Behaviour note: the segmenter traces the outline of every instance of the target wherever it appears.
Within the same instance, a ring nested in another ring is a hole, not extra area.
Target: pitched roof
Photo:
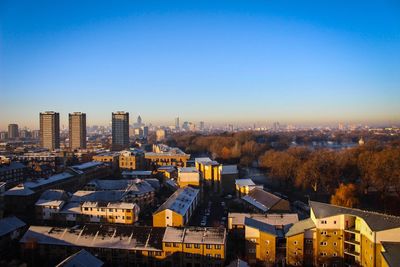
[[[100,267],[104,265],[104,262],[103,262],[94,256],[90,253],[83,249],[78,252],[70,256],[57,265],[55,266],[58,267]]]
[[[278,233],[275,227],[275,226],[250,218],[245,218],[245,225],[259,230],[263,232],[271,234],[275,236],[278,236]]]
[[[168,209],[176,212],[182,215],[185,215],[187,211],[199,193],[199,189],[197,189],[187,186],[188,187],[180,188],[176,191],[159,207],[155,213]]]
[[[357,209],[343,207],[330,204],[312,201],[309,201],[309,204],[314,214],[317,219],[343,214],[351,215],[359,217],[363,219],[373,231],[380,231],[400,227],[400,217],[389,215]]]
[[[242,187],[243,186],[253,186],[256,184],[250,179],[236,179],[235,182],[235,184]]]
[[[249,193],[249,194],[243,197],[242,198],[242,199],[258,208],[259,209],[265,212],[267,211],[277,204],[279,202],[284,200],[273,194],[263,190],[259,188],[253,188]]]
[[[26,224],[15,216],[10,216],[12,217],[5,217],[7,218],[0,219],[0,236],[3,236],[8,234],[16,230],[25,226]]]
[[[30,240],[35,240],[38,244],[55,245],[79,247],[118,249],[129,250],[152,250],[158,251],[162,250],[162,239],[166,228],[158,228],[142,226],[115,225],[97,224],[84,224],[86,225],[66,228],[62,227],[32,226],[29,229],[24,235],[20,241],[22,243],[32,242]]]
[[[251,218],[268,224],[280,226],[281,225],[291,225],[299,221],[297,213],[272,214],[262,214],[240,213],[229,213],[228,216],[231,220],[233,225],[244,225],[245,219],[246,217]]]
[[[389,266],[398,266],[398,265],[400,262],[400,243],[390,242],[382,242],[382,245],[385,251],[380,253],[382,253],[382,254]]]
[[[296,235],[302,233],[307,230],[311,229],[315,227],[315,225],[311,218],[307,218],[309,219],[302,220],[296,223],[295,223],[291,226],[286,234],[287,237]]]

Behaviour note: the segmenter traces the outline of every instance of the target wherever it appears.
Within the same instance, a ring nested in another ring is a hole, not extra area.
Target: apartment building
[[[117,151],[125,149],[129,147],[129,113],[127,112],[120,111],[116,112],[112,112],[112,150]]]
[[[236,195],[239,197],[241,197],[247,195],[252,189],[257,188],[263,189],[263,186],[261,185],[256,185],[253,181],[252,179],[244,178],[243,179],[239,179],[235,180]]]
[[[51,151],[55,150],[60,148],[60,126],[59,113],[51,111],[47,111],[47,112],[40,113],[40,143],[41,147],[48,149]]]
[[[233,194],[235,190],[235,181],[238,177],[238,173],[237,165],[223,165],[207,157],[201,158],[195,158],[195,165],[196,169],[200,172],[201,178],[205,184],[211,187],[212,191],[216,193],[229,194]]]
[[[86,147],[86,114],[84,113],[79,112],[69,113],[69,143],[70,147],[72,150],[77,149],[85,149]]]
[[[201,267],[205,266],[222,267],[226,257],[226,233],[224,228],[200,228],[192,227],[180,228],[136,227],[138,226],[86,224],[84,225],[67,228],[40,226],[31,226],[20,241],[21,245],[23,258],[34,264],[51,265],[52,262],[58,262],[83,249],[94,255],[109,266],[154,266]]]
[[[123,170],[143,170],[145,167],[145,161],[144,154],[142,151],[138,150],[124,150],[126,151],[121,151],[119,157],[119,168]]]
[[[180,187],[184,187],[189,185],[196,186],[200,186],[200,175],[198,170],[194,167],[185,167],[183,168],[179,168],[178,171],[178,178],[177,180]]]
[[[187,186],[189,187],[180,188],[171,195],[153,214],[153,227],[164,227],[171,226],[180,227],[186,225],[191,217],[199,202],[199,194],[200,190]]]
[[[139,216],[140,209],[138,205],[133,203],[123,202],[113,202],[108,203],[98,202],[84,202],[81,206],[81,214],[87,217],[89,222],[115,223],[122,224],[133,224],[138,220]]]
[[[146,152],[145,155],[146,160],[148,161],[150,165],[154,165],[158,167],[163,166],[169,166],[186,167],[186,163],[190,158],[190,154],[184,153],[181,149],[174,147],[170,147],[166,145],[162,144],[154,144],[153,147],[153,152]]]
[[[71,199],[74,202],[96,201],[111,202],[119,201],[136,203],[141,207],[149,206],[154,204],[155,191],[156,189],[148,182],[145,180],[139,179],[101,180],[97,179],[91,181],[84,186],[83,189],[74,193]]]
[[[102,162],[109,165],[112,169],[113,170],[117,170],[119,167],[119,153],[115,152],[105,152],[93,156],[92,158],[94,162],[95,161]]]

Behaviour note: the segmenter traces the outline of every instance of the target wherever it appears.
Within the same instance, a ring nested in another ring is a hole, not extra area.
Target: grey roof
[[[249,267],[249,264],[246,262],[242,260],[238,259],[233,261],[228,265],[225,267]]]
[[[90,253],[83,249],[78,252],[70,256],[57,265],[55,266],[58,267],[100,267],[104,265],[104,263]]]
[[[299,221],[298,218],[298,214],[296,213],[271,214],[262,214],[240,213],[229,213],[227,217],[231,219],[232,225],[244,225],[245,221],[246,216],[247,217],[272,225],[278,225],[276,226],[285,225],[291,225]]]
[[[57,189],[49,189],[45,191],[44,191],[40,197],[41,200],[65,200],[65,198],[69,195],[67,195],[66,191]]]
[[[76,170],[85,171],[85,170],[100,166],[104,166],[104,164],[103,162],[91,161],[92,162],[88,162],[81,164],[72,166],[71,168]]]
[[[180,188],[176,191],[159,207],[155,213],[168,209],[176,212],[182,215],[185,215],[190,206],[193,202],[199,193],[199,189],[197,189],[187,186],[188,187]]]
[[[181,243],[179,242],[194,244],[221,244],[221,245],[225,244],[226,238],[226,232],[225,228],[217,228],[191,227],[179,228],[171,227],[167,227],[163,238],[163,242],[172,242]]]
[[[275,226],[250,218],[246,217],[245,220],[245,225],[259,230],[273,235],[278,236],[278,233],[275,227]]]
[[[79,190],[81,191],[76,191],[72,196],[70,200],[72,202],[82,202],[91,201],[114,202],[122,200],[126,193],[126,191],[122,190],[99,191],[85,191]]]
[[[95,187],[95,189],[100,191],[101,190],[107,191],[118,190],[131,191],[137,194],[143,194],[151,192],[155,191],[154,190],[154,189],[146,180],[138,179],[126,180],[128,179],[110,180],[103,180],[95,179],[88,183],[87,185],[91,185]]]
[[[235,182],[235,184],[242,187],[243,186],[253,186],[256,184],[252,181],[254,180],[248,179],[236,179]]]
[[[10,164],[4,164],[0,165],[0,173],[10,171],[10,170],[23,169],[27,167],[23,164],[19,162],[10,162]]]
[[[289,229],[287,233],[286,234],[287,237],[296,235],[302,233],[304,233],[304,231],[311,229],[315,227],[315,225],[311,218],[307,218],[309,219],[302,220],[293,224]]]
[[[382,245],[385,251],[386,252],[381,252],[382,254],[389,266],[398,266],[398,265],[400,262],[400,243],[390,242],[382,242]]]
[[[273,194],[256,187],[251,190],[248,195],[242,197],[242,199],[258,208],[259,209],[265,212],[267,211],[277,204],[279,202],[283,200],[279,197]]]
[[[53,183],[57,183],[61,181],[70,179],[76,176],[68,172],[64,172],[49,177],[47,178],[41,178],[34,181],[29,181],[19,185],[9,190],[4,194],[9,195],[28,195],[33,194],[35,190],[36,190],[42,186],[45,186]]]
[[[223,165],[221,170],[221,174],[237,174],[238,172],[237,165]]]
[[[25,226],[26,226],[26,224],[15,216],[10,216],[12,217],[8,217],[1,219],[0,220],[0,236],[3,236],[8,234],[16,230]]]
[[[309,201],[310,207],[314,213],[315,217],[319,219],[333,216],[341,214],[345,214],[350,215],[357,216],[363,219],[373,231],[379,231],[396,228],[400,227],[400,217],[362,210],[338,206],[314,201]]]
[[[61,227],[35,226],[31,226],[19,242],[26,243],[35,240],[38,244],[55,245],[88,248],[103,248],[129,250],[143,250],[162,251],[162,239],[166,228],[157,228],[144,226],[140,227],[127,225],[86,224],[82,226],[76,226],[67,228]]]

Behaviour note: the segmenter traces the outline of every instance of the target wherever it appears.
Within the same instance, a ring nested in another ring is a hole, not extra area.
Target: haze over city
[[[133,118],[140,114],[146,121],[155,124],[171,125],[176,115],[187,121],[204,121],[210,124],[265,124],[277,121],[284,123],[315,125],[321,124],[356,123],[394,125],[400,123],[400,28],[399,3],[395,1],[344,2],[340,1],[286,1],[282,2],[264,1],[189,1],[122,1],[118,6],[99,1],[91,2],[70,1],[56,4],[51,1],[1,1],[0,6],[0,104],[1,108],[0,129],[5,130],[10,122],[35,129],[39,128],[38,113],[50,109],[60,112],[61,125],[67,125],[67,113],[75,111],[87,112],[88,125],[109,125],[112,111],[122,110],[130,112]]]

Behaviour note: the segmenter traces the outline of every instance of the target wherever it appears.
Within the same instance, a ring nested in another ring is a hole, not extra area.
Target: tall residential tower
[[[59,113],[52,111],[45,111],[47,112],[40,113],[40,141],[41,147],[49,149],[51,151],[55,149],[59,149],[60,147],[60,130]]]
[[[82,149],[86,148],[86,114],[84,113],[79,112],[69,113],[69,140],[70,148],[73,149]]]
[[[18,126],[17,124],[9,124],[8,127],[8,139],[15,139],[19,137],[19,133]]]
[[[129,113],[127,112],[120,111],[113,113],[112,114],[112,150],[121,150],[125,149],[129,147]]]

